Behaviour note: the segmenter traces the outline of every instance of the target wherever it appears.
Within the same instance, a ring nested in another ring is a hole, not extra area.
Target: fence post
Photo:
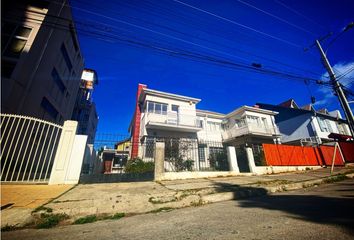
[[[256,173],[256,167],[253,154],[253,151],[251,147],[246,147],[246,149],[245,147],[248,161],[249,168],[251,173]]]
[[[68,165],[70,160],[72,150],[74,143],[78,123],[75,121],[65,121],[63,127],[55,157],[49,181],[49,184],[62,184],[64,183],[67,172]]]
[[[235,148],[234,146],[227,146],[227,155],[229,166],[229,170],[232,171],[240,173],[239,169],[237,161],[237,158]]]
[[[156,142],[155,145],[154,159],[155,163],[155,174],[154,179],[155,181],[159,181],[161,178],[164,172],[164,161],[165,155],[164,151],[165,147],[165,143],[163,142]]]

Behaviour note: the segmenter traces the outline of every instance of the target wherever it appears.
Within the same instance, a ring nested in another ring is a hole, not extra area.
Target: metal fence
[[[190,171],[228,171],[229,167],[227,158],[226,147],[222,142],[203,141],[192,138],[168,138],[150,137],[145,140],[145,142],[140,145],[142,156],[144,161],[153,161],[153,157],[155,145],[156,142],[165,142],[165,164],[164,162],[165,171],[171,172]]]
[[[53,164],[57,147],[62,130],[62,126],[53,123],[30,117],[17,115],[5,114],[0,114],[1,123],[0,121],[1,136],[0,139],[1,151],[0,155],[1,161],[1,182],[47,182],[49,179]]]

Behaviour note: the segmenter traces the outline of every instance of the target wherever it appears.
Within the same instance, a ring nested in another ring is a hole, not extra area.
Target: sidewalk
[[[38,207],[41,206],[58,197],[73,187],[75,185],[29,185],[1,184],[1,208],[4,210],[1,210],[1,227],[8,225],[18,225],[22,226],[31,221],[31,212]]]
[[[52,209],[54,213],[65,213],[70,216],[69,222],[78,218],[94,214],[97,215],[113,215],[116,213],[124,213],[128,215],[163,211],[190,206],[196,206],[208,203],[261,195],[278,191],[283,191],[302,188],[324,183],[333,180],[327,180],[330,176],[330,168],[303,172],[257,176],[241,176],[216,178],[151,182],[116,183],[98,184],[84,184],[78,185],[56,199],[45,205],[45,207]],[[348,167],[335,168],[334,174],[345,174],[354,172],[354,166],[346,166]],[[2,211],[2,216],[8,211],[9,213],[12,209],[6,209]],[[6,225],[3,218],[2,226]],[[21,225],[21,221],[16,224]]]

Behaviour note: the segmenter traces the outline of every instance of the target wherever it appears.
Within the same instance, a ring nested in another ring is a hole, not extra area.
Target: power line
[[[226,47],[232,49],[234,49],[240,52],[244,53],[248,55],[254,56],[258,58],[264,59],[268,61],[292,68],[300,70],[308,74],[308,73],[312,73],[315,76],[321,75],[318,73],[316,73],[310,70],[299,68],[295,66],[294,66],[269,58],[255,54],[249,52],[241,49],[223,45],[223,44],[218,43],[219,46]],[[168,27],[166,27],[160,24],[153,23],[147,22],[145,19],[144,22],[146,22],[151,25],[155,25],[159,27],[166,28],[170,31],[176,32],[180,34],[204,41],[214,44],[217,44],[213,42],[199,37],[192,36],[183,32],[177,31]],[[243,60],[249,61],[249,60],[244,58],[240,58],[238,55],[237,58],[239,58]],[[224,53],[225,55],[225,52],[220,52],[222,51],[216,50],[220,53]],[[231,55],[227,53],[227,55],[229,55],[235,57],[237,57],[235,55]],[[96,8],[98,7],[96,6],[95,6]],[[137,18],[132,18],[135,19]]]
[[[259,8],[251,4],[241,0],[236,0],[239,2],[249,7],[257,10],[263,13],[276,19],[293,27],[297,29],[307,33],[311,35],[316,36],[313,32],[309,31],[304,28],[290,22],[284,19],[266,11]]]
[[[135,41],[128,39],[123,39],[116,35],[112,34],[108,34],[105,32],[98,32],[86,31],[84,30],[85,33],[91,35],[100,37],[100,39],[107,40],[107,38],[120,41],[127,43],[131,45],[136,45],[142,47],[153,49],[157,51],[166,53],[172,56],[177,56],[191,60],[195,60],[206,63],[212,63],[216,65],[230,68],[235,69],[235,68],[247,71],[253,71],[253,72],[266,74],[294,80],[302,80],[307,79],[316,82],[319,80],[315,79],[307,78],[290,74],[267,69],[260,69],[254,68],[250,66],[234,62],[197,53],[187,51],[183,50],[175,50],[167,48]],[[68,30],[67,25],[63,25],[67,28],[61,30]],[[57,23],[50,23],[55,26],[61,26],[59,25],[54,25]],[[35,19],[36,22],[41,20]],[[77,30],[83,31],[83,29],[79,29]]]
[[[196,10],[202,12],[220,19],[238,26],[255,32],[262,35],[282,42],[297,48],[302,48],[301,46],[297,44],[272,35],[258,30],[235,21],[221,16],[202,9],[191,5],[180,1],[178,0],[171,0],[173,1],[191,8]]]
[[[303,14],[292,8],[286,5],[286,4],[279,0],[274,0],[274,2],[275,2],[287,9],[299,16],[300,16],[308,21],[309,21],[317,25],[323,29],[323,30],[327,30],[327,28],[326,28],[322,25],[311,19]]]

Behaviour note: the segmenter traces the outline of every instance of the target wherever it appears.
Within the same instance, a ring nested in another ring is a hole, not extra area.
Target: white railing
[[[178,114],[175,112],[165,112],[164,114],[148,113],[145,114],[144,119],[145,122],[148,123],[155,124],[153,123],[172,125],[170,126],[193,127],[201,128],[201,126],[196,116],[194,115],[188,115]]]
[[[229,129],[227,129],[222,132],[222,136],[224,140],[244,135],[252,134],[257,135],[265,135],[267,136],[278,135],[279,133],[278,127],[268,127],[256,124],[246,123],[245,124],[239,127],[240,126],[235,126]]]
[[[0,139],[1,151],[0,155],[1,163],[1,182],[48,182],[52,168],[58,143],[62,130],[62,126],[46,121],[31,117],[8,114],[0,114],[1,123],[0,121],[1,136]]]

